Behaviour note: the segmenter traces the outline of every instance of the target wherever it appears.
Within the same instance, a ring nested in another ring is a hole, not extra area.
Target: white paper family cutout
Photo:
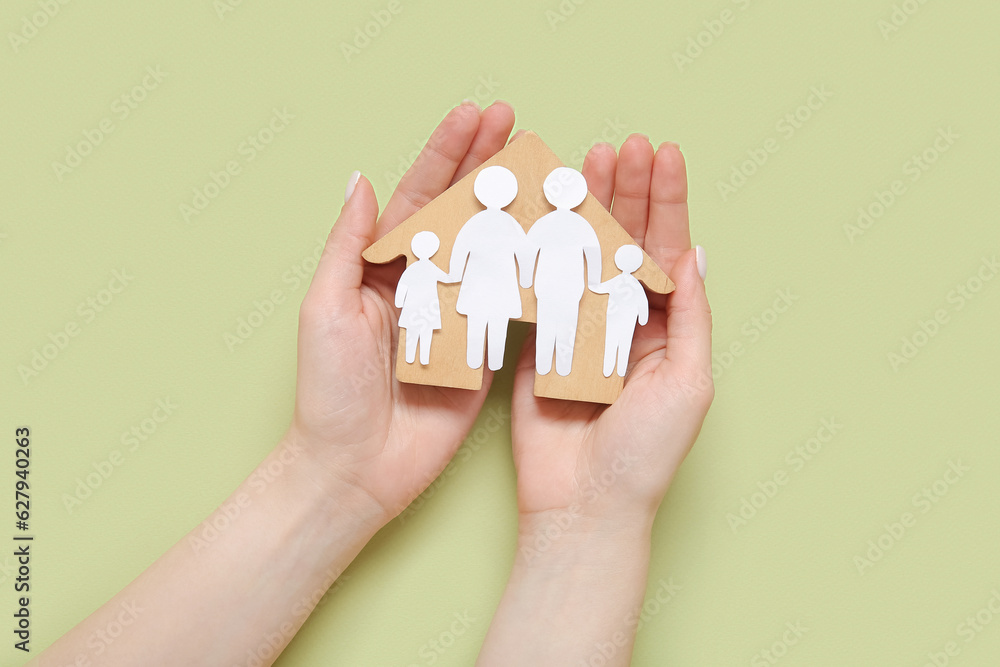
[[[623,272],[612,279],[591,287],[592,292],[609,294],[606,327],[605,349],[603,371],[604,377],[610,377],[617,363],[617,372],[620,377],[625,376],[636,323],[644,326],[648,321],[648,302],[642,284],[631,274],[640,267],[643,259],[641,250],[636,245],[619,247],[615,255],[615,264]]]
[[[530,250],[523,228],[512,216],[501,209],[514,200],[518,190],[516,176],[506,168],[498,165],[485,168],[477,175],[474,185],[474,195],[486,209],[474,215],[463,225],[455,239],[450,260],[450,278],[461,283],[456,310],[468,318],[467,365],[474,370],[482,365],[485,345],[489,370],[499,370],[502,366],[509,320],[521,317],[522,309],[517,270],[520,266],[522,284]]]
[[[411,242],[411,249],[418,260],[405,269],[398,282],[395,294],[395,306],[401,309],[398,326],[403,329],[407,330],[405,354],[407,363],[414,363],[419,342],[421,365],[429,364],[432,332],[441,328],[441,312],[437,289],[438,282],[453,282],[446,273],[436,266],[430,259],[440,247],[440,239],[431,231],[422,231],[415,234]]]
[[[455,310],[468,318],[466,364],[474,370],[483,366],[484,353],[489,370],[501,369],[509,321],[522,317],[522,304],[518,287],[533,288],[537,303],[536,372],[546,376],[552,369],[554,355],[556,374],[566,377],[571,373],[581,300],[586,289],[608,296],[603,375],[609,378],[614,370],[624,378],[636,323],[644,326],[648,320],[648,304],[643,287],[632,274],[642,265],[643,253],[637,245],[623,245],[616,251],[615,262],[622,274],[600,283],[602,262],[600,242],[591,224],[574,210],[588,195],[585,177],[575,169],[560,166],[549,173],[542,186],[545,198],[555,209],[536,220],[525,233],[521,225],[503,209],[517,197],[518,183],[513,171],[497,164],[481,170],[474,181],[474,196],[485,208],[463,224],[454,241],[447,274],[430,260],[441,245],[437,235],[427,230],[415,233],[410,247],[417,260],[400,275],[394,302],[401,311],[398,326],[406,331],[406,363],[414,364],[419,346],[420,365],[428,366],[433,332],[441,328],[441,311],[437,291],[438,283],[461,283]]]

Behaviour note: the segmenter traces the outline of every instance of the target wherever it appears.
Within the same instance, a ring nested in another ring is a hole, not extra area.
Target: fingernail
[[[344,196],[345,205],[349,200],[354,192],[361,175],[361,171],[355,170],[351,175],[345,190],[345,198]]]
[[[509,108],[513,109],[513,105],[512,104],[505,100],[499,99],[495,99],[497,100],[494,100],[493,104],[501,104],[509,107]]]
[[[707,259],[705,249],[698,244],[695,249],[696,251],[696,263],[698,272],[703,282],[706,278],[707,272]]]
[[[680,150],[680,147],[678,143],[673,141],[667,141],[663,143],[665,144],[663,145],[671,146],[679,150]]]
[[[479,111],[483,111],[480,105],[475,101],[467,98],[462,101],[462,104],[466,104],[470,105],[474,107]]]

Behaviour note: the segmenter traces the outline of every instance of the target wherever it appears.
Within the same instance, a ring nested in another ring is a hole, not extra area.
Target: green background
[[[294,282],[339,211],[348,174],[358,168],[372,180],[382,203],[443,113],[463,99],[511,101],[520,127],[535,130],[572,167],[595,138],[620,143],[632,131],[679,142],[688,159],[693,239],[707,248],[718,394],[700,439],[677,477],[656,522],[649,592],[671,580],[682,588],[667,605],[652,604],[635,649],[634,665],[769,665],[759,653],[781,639],[787,622],[808,629],[778,665],[921,665],[952,640],[961,651],[949,664],[984,665],[1000,653],[1000,618],[970,634],[959,626],[985,606],[999,582],[997,477],[1000,280],[979,282],[978,271],[998,252],[1000,5],[988,0],[906,2],[913,14],[891,34],[878,28],[894,14],[893,0],[618,3],[603,1],[456,3],[399,0],[398,13],[356,54],[342,51],[388,3],[243,2],[221,16],[211,0],[69,2],[25,43],[10,43],[40,6],[33,0],[7,0],[0,11],[0,131],[1,429],[11,449],[0,461],[0,498],[13,498],[13,428],[26,424],[33,430],[34,644],[44,648],[130,581],[222,501],[275,443],[287,424],[293,400],[296,312],[305,287]],[[466,611],[475,620],[435,664],[471,665],[507,578],[515,539],[514,479],[506,423],[374,539],[278,661],[278,665],[428,665],[419,651]],[[243,168],[203,212],[186,222],[179,208],[232,159]],[[52,165],[107,117],[114,128],[72,172],[58,177]],[[67,511],[63,499],[116,449],[124,460],[83,503]],[[179,407],[133,452],[122,446],[121,436],[168,398]],[[245,342],[227,346],[226,335],[277,289],[283,300]],[[276,108],[295,116],[251,162],[239,145],[268,124]],[[35,377],[18,371],[70,322],[80,330]],[[906,189],[861,236],[846,229],[898,179]],[[149,65],[166,75],[125,118],[114,101],[140,84]],[[774,151],[733,194],[718,189],[769,138]],[[843,426],[802,466],[787,454],[816,435],[824,418]],[[81,302],[101,296],[117,269],[134,279],[88,322]],[[913,500],[949,470],[949,460],[969,469],[932,504]],[[10,556],[0,558],[0,610],[14,610]],[[486,405],[507,414],[511,378],[502,376]],[[926,151],[935,162],[915,180],[906,163]],[[814,86],[833,93],[819,109],[802,111]],[[880,538],[891,547],[871,565],[858,563]],[[699,35],[706,47],[681,66],[675,60]],[[916,518],[898,539],[887,532],[905,511]],[[745,523],[733,523],[744,500],[761,505]],[[958,135],[943,154],[932,149],[939,131]],[[805,119],[790,136],[781,119],[798,111]],[[4,641],[0,664],[25,660]],[[792,305],[771,311],[782,290]],[[941,309],[946,323],[926,326]],[[730,24],[712,24],[727,9]]]

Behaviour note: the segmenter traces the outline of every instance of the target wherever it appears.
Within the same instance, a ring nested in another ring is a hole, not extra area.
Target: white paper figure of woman
[[[440,242],[436,234],[429,231],[422,231],[415,234],[411,242],[411,250],[418,260],[405,269],[398,281],[395,296],[395,306],[401,309],[399,327],[406,330],[405,343],[405,355],[407,363],[414,363],[419,342],[420,360],[421,365],[428,365],[429,361],[433,331],[441,329],[441,318],[437,284],[441,282],[451,282],[447,274],[429,259],[439,250]]]
[[[525,233],[519,223],[502,209],[513,201],[517,193],[517,180],[513,173],[504,167],[498,165],[482,169],[474,181],[474,195],[487,209],[472,216],[463,226],[456,237],[450,260],[450,277],[452,281],[462,280],[456,308],[459,313],[466,315],[468,324],[467,363],[470,368],[482,367],[485,345],[489,370],[499,370],[502,366],[509,320],[521,317],[522,309],[518,286],[517,265],[524,266],[528,251]]]
[[[567,376],[571,370],[579,312],[579,304],[585,289],[584,266],[586,262],[586,286],[600,283],[602,260],[599,240],[590,223],[581,215],[571,210],[583,202],[588,192],[585,177],[579,172],[569,167],[558,167],[545,178],[543,189],[546,198],[556,209],[537,220],[528,230],[527,239],[532,252],[526,265],[522,265],[521,286],[526,288],[532,286],[532,273],[534,269],[534,290],[537,301],[536,369],[541,376],[550,372],[554,353],[556,372],[561,376]],[[537,251],[537,270],[535,265]]]
[[[648,301],[643,288],[639,281],[631,274],[641,266],[643,259],[641,248],[634,245],[623,245],[615,253],[615,264],[623,272],[609,280],[590,287],[593,292],[609,294],[606,324],[606,335],[603,372],[605,377],[610,377],[617,363],[617,372],[620,377],[625,376],[636,324],[645,325],[648,320]]]

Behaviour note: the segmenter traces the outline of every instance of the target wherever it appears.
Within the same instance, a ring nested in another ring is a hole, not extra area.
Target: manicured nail
[[[344,197],[345,205],[349,200],[354,192],[361,175],[361,171],[355,170],[351,175],[345,190],[345,199]]]
[[[664,142],[664,144],[665,145],[671,146],[679,150],[680,150],[680,147],[678,143],[673,141],[668,141]]]
[[[467,98],[462,101],[463,106],[465,103],[474,107],[479,111],[483,111],[480,105],[475,101]]]
[[[706,280],[707,270],[707,259],[705,249],[698,244],[695,249],[696,251],[696,261],[697,269],[702,280]]]

